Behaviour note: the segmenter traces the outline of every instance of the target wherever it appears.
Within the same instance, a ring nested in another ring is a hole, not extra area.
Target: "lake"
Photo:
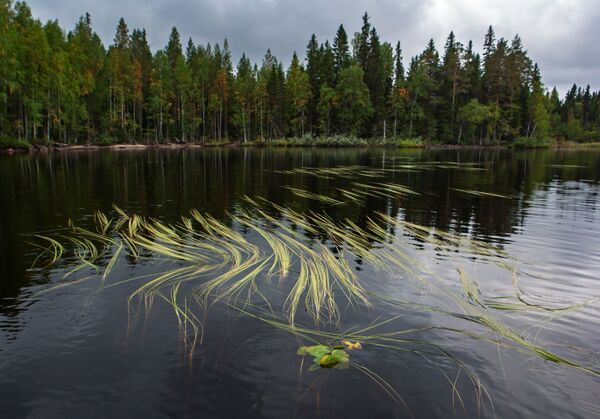
[[[208,148],[204,149],[88,151],[0,156],[0,416],[4,418],[95,417],[350,417],[499,417],[585,418],[600,415],[600,227],[600,150],[515,151],[498,149],[437,150],[289,148]],[[323,345],[330,356],[338,345],[349,361],[326,363],[321,352],[314,360],[299,347]]]

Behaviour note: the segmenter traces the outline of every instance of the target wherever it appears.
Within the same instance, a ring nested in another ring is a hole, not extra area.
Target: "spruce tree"
[[[317,108],[320,94],[320,55],[318,42],[315,33],[311,37],[306,50],[306,69],[311,89],[311,97],[308,108],[309,112],[310,131],[314,133],[317,127],[319,119],[319,116]]]
[[[340,25],[336,33],[333,43],[333,48],[335,68],[335,77],[336,83],[339,78],[340,72],[345,68],[351,63],[351,59],[348,40],[348,37],[343,25]]]

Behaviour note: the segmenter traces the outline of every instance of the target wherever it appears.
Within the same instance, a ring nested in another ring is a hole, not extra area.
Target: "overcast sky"
[[[487,27],[492,24],[498,37],[512,38],[516,32],[522,37],[531,58],[540,64],[545,83],[551,87],[556,85],[562,93],[574,83],[586,86],[589,82],[594,90],[600,89],[600,7],[598,0],[371,0],[367,1],[331,0],[35,0],[28,0],[34,15],[43,21],[58,18],[61,25],[70,31],[79,16],[87,11],[91,14],[94,27],[106,44],[112,43],[118,18],[124,17],[130,28],[146,28],[152,49],[162,48],[166,43],[171,27],[176,26],[185,42],[190,35],[196,43],[221,42],[227,36],[236,61],[244,51],[254,60],[260,60],[268,47],[285,63],[289,62],[292,52],[297,51],[302,57],[311,32],[315,33],[320,42],[332,38],[339,24],[343,23],[349,35],[360,29],[362,13],[368,12],[382,39],[395,44],[398,39],[402,42],[405,60],[423,50],[429,38],[434,38],[439,51],[443,49],[444,40],[451,30],[466,44],[470,38],[480,50]]]

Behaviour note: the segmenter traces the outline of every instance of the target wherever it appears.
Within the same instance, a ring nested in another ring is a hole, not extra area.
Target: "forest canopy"
[[[315,35],[310,36],[303,59],[295,52],[287,69],[268,49],[261,63],[253,63],[244,53],[234,65],[227,38],[220,44],[195,44],[192,39],[182,43],[178,30],[173,26],[167,46],[154,52],[150,49],[145,29],[130,29],[122,17],[118,22],[113,43],[106,47],[93,29],[91,16],[85,13],[67,34],[56,20],[43,23],[33,17],[27,3],[0,0],[0,138],[24,141],[32,144],[145,143],[273,140],[277,139],[341,135],[369,138],[417,138],[436,143],[461,144],[493,144],[529,140],[564,139],[574,141],[597,141],[600,130],[600,92],[574,85],[563,98],[543,84],[540,68],[530,59],[518,34],[511,39],[497,38],[491,25],[484,37],[482,54],[476,53],[472,40],[463,45],[451,31],[439,52],[432,39],[421,53],[404,63],[401,43],[383,42],[365,12],[361,30],[350,36],[340,24],[332,41],[320,42]]]

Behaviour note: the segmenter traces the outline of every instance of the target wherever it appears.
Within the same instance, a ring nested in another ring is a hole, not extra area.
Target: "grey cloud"
[[[235,59],[244,52],[258,62],[269,47],[283,62],[288,62],[294,50],[302,56],[310,34],[315,33],[320,41],[332,38],[339,24],[343,23],[350,34],[360,29],[363,11],[368,11],[382,38],[392,43],[401,40],[406,60],[423,49],[431,37],[441,51],[446,36],[452,29],[465,44],[471,38],[477,48],[481,47],[483,36],[489,24],[493,24],[497,35],[511,39],[516,33],[520,34],[532,58],[540,64],[546,85],[558,87],[563,93],[574,82],[583,85],[590,83],[594,89],[600,89],[600,43],[596,42],[599,34],[600,9],[594,0],[457,0],[370,0],[360,1],[334,0],[132,0],[128,1],[106,0],[29,0],[34,15],[44,20],[58,18],[64,28],[71,28],[79,16],[87,11],[91,13],[95,28],[106,44],[112,43],[117,19],[123,16],[130,27],[146,28],[152,48],[156,50],[166,44],[171,27],[177,26],[185,42],[190,35],[196,43],[221,42],[227,36]]]

